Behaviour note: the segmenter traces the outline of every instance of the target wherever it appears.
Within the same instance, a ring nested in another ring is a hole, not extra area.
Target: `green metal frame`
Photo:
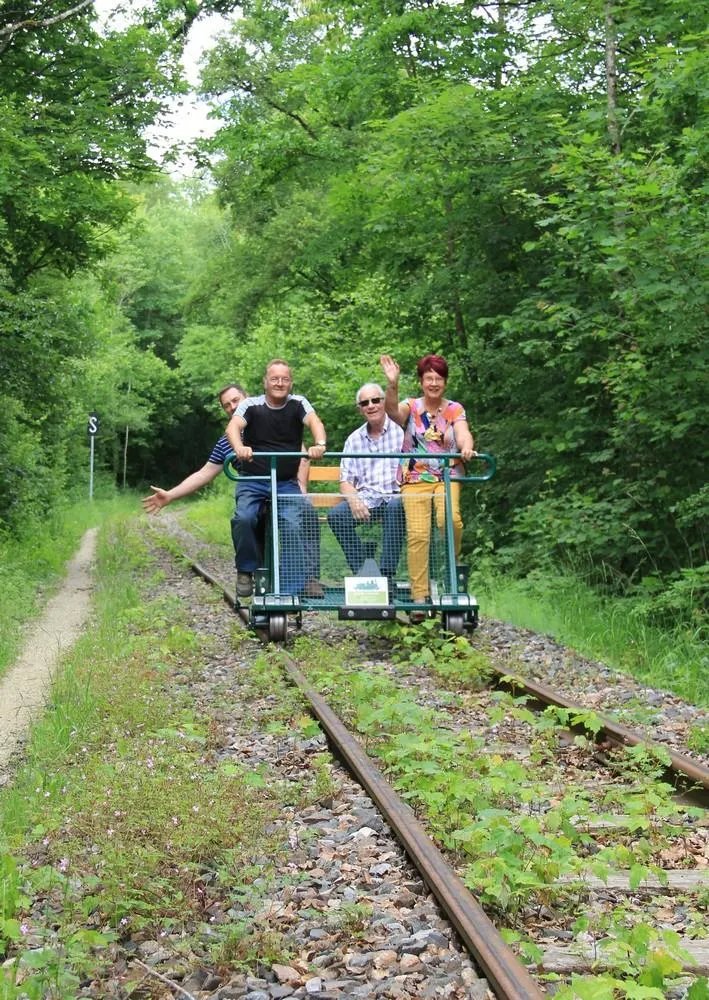
[[[332,600],[285,596],[280,594],[280,552],[278,519],[277,464],[279,459],[303,457],[302,452],[289,452],[263,453],[259,457],[271,459],[269,476],[242,477],[235,467],[238,461],[233,452],[224,460],[224,472],[228,479],[237,482],[241,479],[271,481],[271,535],[270,562],[272,591],[263,596],[254,598],[252,608],[259,613],[296,613],[305,610],[338,610],[344,607],[344,589],[337,588],[337,597]],[[451,464],[460,461],[459,453],[441,453],[434,457],[443,461],[443,477],[445,496],[445,542],[448,566],[448,578],[449,590],[434,603],[419,604],[397,600],[396,609],[467,613],[478,611],[477,603],[471,602],[469,595],[459,593],[453,524],[451,515],[452,503],[451,482],[487,482],[496,474],[496,460],[491,454],[479,453],[473,461],[485,461],[486,467],[483,474],[451,477]],[[377,453],[376,458],[421,458],[421,452],[409,453]],[[340,459],[348,453],[327,451],[322,458]]]

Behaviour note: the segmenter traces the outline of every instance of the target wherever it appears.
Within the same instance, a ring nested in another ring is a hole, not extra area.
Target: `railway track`
[[[307,700],[337,754],[346,764],[379,809],[485,975],[498,1000],[540,1000],[544,995],[459,878],[427,835],[412,811],[394,791],[327,703],[315,690],[298,668],[292,657],[284,656],[284,662],[289,676]],[[248,625],[248,615],[242,614],[235,596],[222,582],[198,562],[191,562],[192,569],[203,579],[220,590],[225,600],[241,617],[244,625]]]
[[[664,747],[644,735],[599,714],[599,728],[596,735],[597,742],[613,748],[628,747],[648,747],[659,755],[666,753],[669,757],[665,771],[667,778],[693,801],[709,809],[709,768],[686,755]],[[584,716],[586,712],[583,706],[548,686],[520,675],[511,675],[508,670],[494,665],[491,672],[495,682],[502,688],[527,697],[533,702],[543,707],[556,706],[566,709],[573,716]],[[247,615],[240,609],[238,600],[225,584],[200,562],[189,560],[193,570],[200,576],[221,592],[225,600],[240,616],[244,624],[248,624]],[[569,729],[583,730],[584,725],[569,723]]]
[[[543,996],[542,988],[515,957],[462,882],[428,839],[410,809],[395,796],[348,732],[296,665],[286,661],[286,670],[306,697],[333,745],[382,811],[409,855],[416,864],[486,977],[496,996],[503,998]],[[572,877],[560,878],[559,884],[583,886],[578,895],[591,900],[605,895],[616,902],[631,895],[641,900],[675,893],[709,895],[709,881],[699,868],[692,874],[679,868],[657,875],[647,872],[637,885],[637,873],[627,872],[601,878],[586,875],[575,883]],[[547,947],[538,966],[538,972],[557,972],[563,976],[588,969],[601,958],[591,945],[587,950]],[[680,753],[672,751],[666,771],[685,789],[690,785],[705,799],[709,783],[709,771],[701,764]],[[638,747],[657,752],[644,737],[603,718],[597,738],[607,748]],[[516,680],[513,686],[518,703],[521,691],[527,698],[583,715],[583,709],[544,685]],[[685,972],[689,972],[694,960],[698,973],[709,973],[709,950],[688,938],[683,938]],[[227,587],[204,565],[193,563],[195,571],[219,590],[233,608],[236,602]],[[706,827],[693,819],[684,829],[686,836],[701,838]],[[501,669],[495,671],[497,682],[510,686],[509,673]],[[601,819],[590,832],[607,839]],[[671,996],[683,996],[681,984]],[[420,689],[422,678],[416,677],[412,683]],[[709,841],[707,837],[706,863],[709,864]],[[569,934],[561,927],[559,937]]]

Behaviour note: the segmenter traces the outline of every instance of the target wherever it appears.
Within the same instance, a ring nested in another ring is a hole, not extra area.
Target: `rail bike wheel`
[[[445,630],[457,636],[463,635],[465,628],[465,616],[457,612],[443,612],[443,626]]]
[[[269,616],[268,629],[268,636],[270,641],[275,642],[284,642],[287,635],[287,616],[284,614],[273,614]]]

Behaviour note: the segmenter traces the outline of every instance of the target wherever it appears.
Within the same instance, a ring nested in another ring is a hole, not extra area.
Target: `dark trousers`
[[[320,525],[316,511],[308,497],[303,496],[302,520],[303,542],[307,580],[319,580],[321,563],[320,556]],[[259,553],[258,566],[264,566],[264,554],[266,539],[268,512],[262,511],[256,525],[255,535]],[[236,566],[236,554],[238,550],[237,517],[235,512],[231,519],[231,534],[235,555]]]
[[[370,509],[370,522],[359,522],[354,519],[349,503],[345,500],[329,510],[327,520],[344,553],[351,571],[356,574],[366,558],[366,550],[357,530],[357,525],[364,523],[383,523],[383,541],[380,567],[382,575],[388,577],[395,576],[405,535],[405,520],[402,501],[399,495],[376,507]]]
[[[305,551],[302,535],[302,526],[304,503],[303,495],[296,481],[288,480],[277,483],[277,497],[284,500],[278,503],[278,527],[280,539],[280,592],[287,594],[297,594],[302,591],[306,577]],[[235,542],[237,569],[243,572],[253,572],[263,564],[258,535],[259,519],[264,506],[271,498],[271,482],[255,480],[242,480],[239,484],[233,521],[233,534]]]

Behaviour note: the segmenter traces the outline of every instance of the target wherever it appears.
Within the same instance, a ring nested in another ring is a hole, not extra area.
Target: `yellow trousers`
[[[429,593],[429,550],[432,519],[431,508],[431,500],[433,500],[438,528],[442,530],[445,525],[445,486],[443,482],[431,483],[417,482],[402,485],[401,490],[406,519],[408,563],[412,597],[414,601],[425,600]],[[460,555],[463,525],[460,510],[460,483],[451,482],[451,514],[453,527],[456,561]]]

